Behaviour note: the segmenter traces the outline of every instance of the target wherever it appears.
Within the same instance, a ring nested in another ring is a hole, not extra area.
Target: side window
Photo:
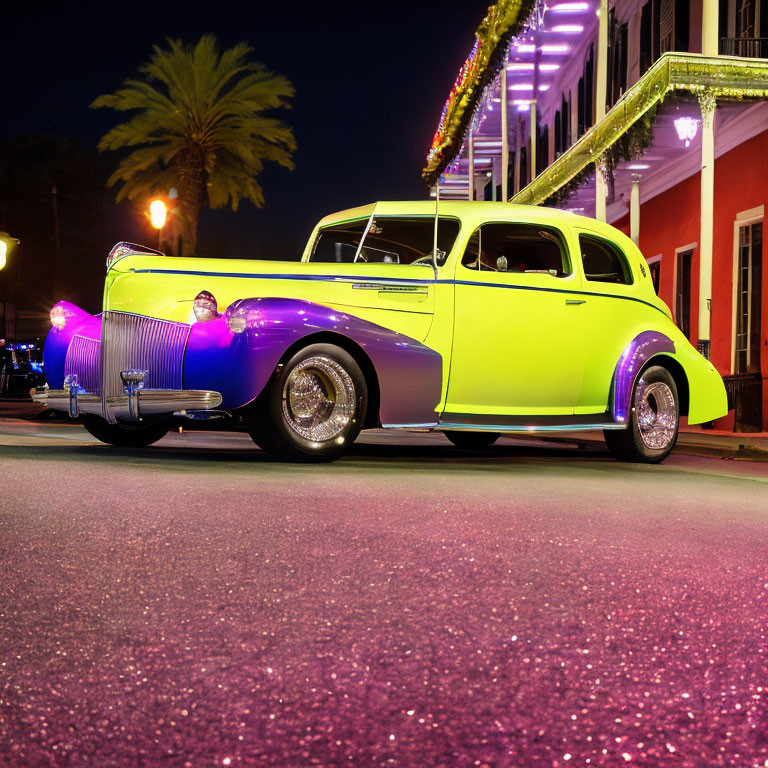
[[[633,279],[624,255],[616,245],[604,239],[587,235],[579,235],[579,242],[586,279],[592,281],[632,285]]]
[[[469,269],[485,270],[508,273],[544,273],[563,278],[571,273],[570,264],[564,239],[559,231],[553,228],[534,224],[516,223],[490,223],[482,226],[475,231],[469,241],[462,259],[462,264]]]
[[[358,248],[359,244],[368,224],[368,218],[360,220],[353,221],[327,227],[321,230],[316,240],[310,261],[329,263],[352,263]]]
[[[358,263],[419,264],[431,266],[433,259],[435,224],[433,216],[419,218],[379,217],[330,226],[322,229],[317,237],[310,261],[318,262],[354,263],[356,254]],[[442,264],[450,251],[458,234],[460,225],[457,219],[440,217],[438,229],[438,264]]]

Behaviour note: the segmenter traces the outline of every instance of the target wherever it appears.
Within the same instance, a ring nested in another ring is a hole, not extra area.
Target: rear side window
[[[506,273],[544,273],[559,277],[567,276],[571,271],[566,249],[562,236],[556,229],[533,224],[513,223],[490,223],[482,226],[475,231],[469,241],[461,263],[469,269],[485,270]]]
[[[616,245],[601,238],[583,234],[578,237],[586,279],[591,281],[632,285],[633,280],[632,275],[624,255]]]

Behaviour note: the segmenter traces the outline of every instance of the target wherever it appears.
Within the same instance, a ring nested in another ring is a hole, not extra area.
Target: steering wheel
[[[433,259],[433,254],[431,251],[426,254],[418,258],[411,262],[412,265],[421,264],[425,264],[432,263]]]

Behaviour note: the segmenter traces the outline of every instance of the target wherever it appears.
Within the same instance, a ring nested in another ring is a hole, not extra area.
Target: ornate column
[[[529,160],[530,167],[529,184],[537,175],[537,156],[537,108],[536,99],[533,98],[530,105],[529,132],[530,145]]]
[[[596,125],[604,117],[607,97],[607,68],[608,46],[608,0],[601,0],[599,10],[598,44],[597,55],[595,103],[595,121]]]
[[[710,357],[710,338],[712,291],[713,236],[714,212],[714,120],[716,105],[716,100],[711,91],[705,91],[699,97],[702,120],[701,172],[700,171],[701,189],[699,254],[699,302],[698,325],[698,349],[706,358]]]
[[[514,178],[514,185],[513,190],[515,195],[520,191],[521,177],[521,140],[522,122],[518,113],[516,120],[515,143],[515,155]]]
[[[474,156],[474,137],[472,133],[472,124],[469,128],[468,145],[468,200],[473,202],[475,195],[474,185],[475,181]]]
[[[608,44],[608,0],[601,0],[599,10],[598,44],[597,51],[595,101],[595,111],[594,121],[597,125],[605,115],[605,110],[607,94],[607,66]],[[596,177],[595,194],[595,218],[601,221],[606,221],[606,197],[607,193],[605,175],[605,165],[602,159],[595,164]]]
[[[640,188],[641,174],[632,174],[632,183],[630,195],[630,237],[635,244],[639,246],[640,218]]]
[[[703,0],[702,5],[702,53],[706,56],[718,56],[719,15],[719,4],[718,0]]]
[[[501,95],[501,122],[502,144],[501,171],[502,176],[501,185],[502,201],[507,202],[509,198],[508,191],[509,165],[509,142],[508,119],[508,96],[506,62],[505,58],[505,65],[502,66],[500,79]]]
[[[607,190],[606,175],[607,171],[604,158],[600,157],[595,163],[595,218],[600,221],[606,222],[606,204]]]

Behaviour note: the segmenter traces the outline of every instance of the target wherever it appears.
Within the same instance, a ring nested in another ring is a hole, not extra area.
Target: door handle
[[[578,305],[585,304],[587,300],[579,299],[566,299],[565,301],[566,305]]]

